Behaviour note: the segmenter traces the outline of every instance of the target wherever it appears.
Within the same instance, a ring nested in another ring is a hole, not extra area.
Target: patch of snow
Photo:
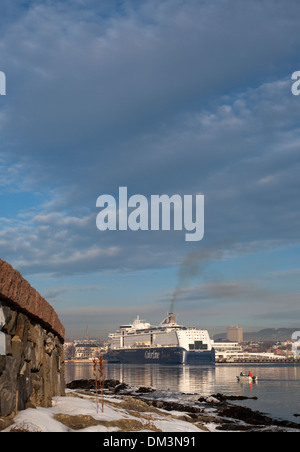
[[[129,411],[117,405],[123,401],[114,397],[105,398],[104,413],[101,412],[101,405],[99,402],[99,411],[97,412],[95,397],[80,394],[76,397],[76,391],[69,391],[69,396],[61,397],[53,397],[53,407],[47,408],[38,407],[36,408],[29,408],[19,413],[14,419],[14,424],[2,431],[7,433],[12,429],[25,429],[32,432],[40,431],[43,432],[73,432],[75,431],[65,425],[54,418],[55,414],[64,414],[72,416],[81,415],[86,415],[91,416],[97,421],[117,421],[123,419],[139,421],[140,423],[145,424],[145,428],[139,431],[152,431],[147,428],[150,424],[164,432],[202,432],[196,426],[189,422],[176,418],[176,416],[181,416],[184,414],[176,411],[172,412],[167,412],[164,410],[158,410],[154,413],[150,411],[141,413],[141,416],[133,411]],[[118,431],[118,428],[114,426],[96,425],[87,427],[76,431],[85,432],[111,432]],[[151,421],[144,419],[142,415],[146,415],[153,416]]]
[[[196,433],[204,432],[191,423],[181,420],[176,419],[172,419],[158,420],[153,422],[157,428],[163,431],[164,432],[171,432],[169,433],[176,432],[183,432],[187,433],[189,432]]]

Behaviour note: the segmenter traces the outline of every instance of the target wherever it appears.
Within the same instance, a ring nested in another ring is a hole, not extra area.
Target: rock
[[[63,414],[59,413],[54,415],[54,419],[62,423],[68,427],[73,430],[80,430],[88,427],[100,425],[101,423],[102,422],[97,420],[92,417],[93,416],[80,414],[79,415],[75,415]]]
[[[192,422],[200,422],[205,424],[206,423],[224,424],[224,420],[219,417],[211,415],[206,415],[195,413],[189,413],[189,416]]]
[[[229,405],[219,410],[218,414],[225,417],[235,419],[241,420],[247,424],[258,426],[272,426],[272,425],[291,428],[300,429],[300,425],[289,421],[280,421],[276,420],[264,415],[258,411],[254,411],[249,408],[241,406],[235,405]]]
[[[23,343],[20,337],[16,335],[16,336],[13,337],[11,341],[12,353],[12,357],[19,363],[21,363],[23,347],[24,347]]]
[[[104,385],[104,387],[108,389],[110,388],[114,388],[120,384],[121,382],[118,380],[108,379],[110,380],[105,380]]]
[[[78,379],[80,380],[75,380],[67,384],[66,387],[69,389],[75,389],[88,390],[95,389],[95,380],[91,379],[87,380],[88,379]]]
[[[119,392],[128,388],[128,385],[124,383],[120,383],[119,385],[115,386],[114,391],[114,393],[119,393]]]
[[[20,313],[18,313],[16,321],[16,326],[15,330],[14,335],[19,337],[21,341],[25,342],[27,341],[28,333],[28,319],[24,314]]]
[[[151,393],[156,391],[156,390],[150,387],[139,387],[137,391],[135,392],[140,393]]]
[[[15,422],[11,419],[7,417],[0,417],[0,431],[5,429],[7,428]]]
[[[28,406],[51,406],[53,396],[64,395],[65,386],[64,373],[63,343],[65,331],[56,313],[49,303],[15,270],[6,262],[0,259],[0,321],[1,339],[0,374],[0,416],[7,416]]]
[[[154,407],[168,411],[175,411],[191,413],[201,413],[203,409],[193,406],[185,405],[175,402],[167,401],[149,400],[145,400],[143,401]]]
[[[253,429],[253,427],[249,425],[245,425],[238,423],[224,423],[221,425],[216,427],[216,430],[223,431],[229,431],[233,432],[234,431],[241,432],[248,431]]]
[[[219,415],[229,418],[241,420],[248,424],[255,425],[263,425],[268,421],[272,420],[263,415],[257,411],[253,411],[249,408],[241,406],[236,405],[232,406],[227,406],[219,411]]]
[[[212,394],[211,397],[213,397],[217,399],[221,402],[224,402],[228,400],[234,401],[232,400],[246,400],[250,399],[253,400],[257,400],[257,397],[250,397],[238,395],[239,396],[231,395],[227,395],[219,393],[215,394]]]
[[[123,398],[122,402],[119,403],[119,407],[128,411],[138,412],[138,413],[155,411],[157,409],[152,407],[152,404],[147,401],[136,398],[126,396],[126,397]]]
[[[17,392],[17,379],[11,377],[18,374],[18,364],[12,357],[6,356],[5,359],[5,366],[3,370],[2,374],[0,378],[0,410],[1,416],[7,416],[14,412],[16,408]]]
[[[219,404],[220,402],[221,401],[217,398],[213,396],[204,396],[206,397],[201,397],[197,400],[200,402],[205,403],[212,405]]]
[[[0,356],[0,416],[7,416],[19,410],[23,410],[28,406],[39,406],[48,407],[52,405],[52,397],[58,395],[64,395],[65,385],[64,381],[63,350],[61,339],[52,332],[47,330],[35,320],[32,319],[22,312],[18,312],[16,308],[12,308],[1,301],[2,312],[8,321],[4,326],[6,338],[6,356]]]
[[[55,348],[54,337],[52,333],[49,333],[48,337],[47,338],[44,343],[44,348],[45,352],[50,356]]]
[[[39,320],[39,322],[47,328],[53,331],[64,341],[65,330],[54,310],[48,302],[34,289],[30,285],[21,275],[21,274],[6,262],[0,259],[0,298],[10,303],[19,311],[21,311],[34,318]],[[8,329],[12,329],[14,326],[14,319],[9,319]],[[21,325],[17,325],[17,329],[22,327]],[[19,329],[17,334],[20,335],[21,330]]]
[[[213,405],[218,404],[221,402],[218,399],[212,396],[208,397],[207,396],[206,403]]]
[[[18,410],[22,410],[26,408],[27,402],[30,398],[30,396],[32,393],[32,389],[33,389],[31,377],[30,366],[25,361],[22,367],[17,380],[17,408]]]
[[[75,380],[67,384],[66,387],[69,389],[95,390],[95,380],[93,379],[78,379],[80,380]],[[119,380],[110,379],[106,379],[104,383],[104,388],[107,389],[112,389],[117,393],[124,389],[125,389],[129,386],[123,383],[122,382],[121,384]]]
[[[5,318],[5,324],[3,328],[3,331],[7,334],[11,336],[15,335],[17,322],[18,312],[15,310],[13,310],[7,306],[3,305],[2,304],[2,308]]]
[[[105,421],[97,420],[89,415],[85,415],[81,414],[77,415],[59,414],[55,414],[54,417],[56,420],[62,423],[72,430],[81,430],[88,427],[100,425],[104,426],[108,429],[113,429],[113,431],[127,432],[130,432],[144,430],[153,430],[151,431],[162,432],[160,430],[150,423],[146,424],[138,420],[134,419],[121,419],[109,421]]]
[[[6,356],[0,356],[0,378],[6,366]]]
[[[163,409],[164,405],[164,402],[160,401],[156,401],[156,405],[155,403],[156,408],[161,409]]]
[[[29,363],[30,362],[32,361],[34,355],[34,351],[33,349],[34,347],[32,342],[27,342],[27,343],[24,350],[24,357],[25,361]]]

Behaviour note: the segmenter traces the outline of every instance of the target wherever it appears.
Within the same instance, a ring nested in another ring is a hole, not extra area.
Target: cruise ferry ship
[[[105,357],[108,362],[115,362],[131,364],[148,363],[171,364],[213,364],[215,361],[215,352],[207,330],[183,326],[177,324],[177,314],[169,313],[165,319],[157,326],[153,326],[140,320],[139,316],[134,320],[133,324],[121,325],[119,330],[109,335],[111,342],[109,350]]]

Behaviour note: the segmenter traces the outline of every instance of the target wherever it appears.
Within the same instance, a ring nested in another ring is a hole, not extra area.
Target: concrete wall
[[[6,263],[0,260],[0,416],[7,416],[25,408],[35,406],[51,407],[51,397],[64,394],[65,386],[63,353],[64,329],[52,307],[36,292],[22,276]]]

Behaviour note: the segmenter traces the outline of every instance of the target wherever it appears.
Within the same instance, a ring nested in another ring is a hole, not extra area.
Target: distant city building
[[[217,360],[225,360],[234,358],[242,356],[242,351],[243,353],[242,347],[236,342],[225,342],[221,341],[223,342],[215,342],[214,341],[213,346],[215,350]]]
[[[227,339],[228,341],[240,343],[243,342],[243,328],[238,326],[231,326],[227,328]]]
[[[79,340],[69,341],[65,342],[64,347],[64,355],[66,360],[92,360],[99,357],[101,353],[104,353],[107,349],[107,347],[103,345],[102,341],[96,340],[85,339],[83,340]]]
[[[268,353],[250,352],[243,350],[243,347],[239,343],[235,342],[213,342],[213,346],[215,350],[216,356],[216,361],[223,362],[241,362],[242,360],[257,361],[275,361],[283,360],[287,357],[279,354],[272,353]]]
[[[75,352],[74,342],[72,341],[65,341],[64,346],[64,356],[65,360],[70,360],[74,358]]]
[[[105,350],[101,344],[98,341],[86,339],[85,340],[78,342],[75,341],[75,359],[80,360],[91,360],[94,358],[99,357],[100,353],[104,352]]]

